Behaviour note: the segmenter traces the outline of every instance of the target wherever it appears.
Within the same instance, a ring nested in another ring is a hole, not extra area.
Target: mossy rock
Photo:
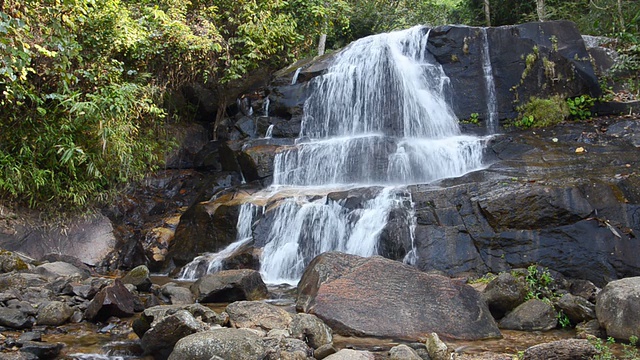
[[[0,250],[0,272],[5,273],[13,271],[23,271],[28,269],[28,264],[16,254],[12,252],[5,250]]]
[[[141,265],[129,271],[121,280],[125,284],[131,284],[135,286],[139,291],[143,291],[148,292],[152,284],[150,277],[150,272],[146,265]]]

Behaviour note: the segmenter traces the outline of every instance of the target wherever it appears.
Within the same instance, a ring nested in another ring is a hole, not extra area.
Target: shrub
[[[514,124],[515,126],[524,128],[533,127],[544,127],[556,125],[564,120],[569,114],[569,109],[564,99],[559,94],[547,99],[544,99],[533,97],[525,104],[518,107],[519,117]]]

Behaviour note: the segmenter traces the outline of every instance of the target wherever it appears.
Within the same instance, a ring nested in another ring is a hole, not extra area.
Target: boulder
[[[522,357],[523,360],[545,360],[549,359],[560,360],[575,360],[590,359],[598,354],[598,352],[594,346],[587,340],[583,339],[565,339],[547,343],[545,343],[533,346],[526,349]]]
[[[64,262],[54,262],[52,263],[47,263],[40,265],[35,268],[35,272],[48,278],[53,280],[59,277],[77,277],[81,279],[84,279],[88,277],[87,273],[71,264]]]
[[[185,310],[179,310],[173,314],[163,318],[154,324],[149,330],[145,332],[141,339],[141,345],[145,353],[153,355],[155,359],[161,358],[163,359],[167,358],[173,349],[174,345],[181,339],[189,335],[202,331],[208,330],[209,327],[201,321],[195,319],[191,313]]]
[[[84,319],[92,321],[101,321],[111,316],[122,317],[128,317],[134,315],[134,296],[130,293],[119,279],[117,279],[110,285],[105,287],[97,293],[90,303],[84,314]]]
[[[17,309],[13,309],[5,307],[0,307],[0,326],[3,326],[15,329],[24,329],[29,328],[34,324],[34,319],[23,312]]]
[[[206,275],[197,280],[191,287],[191,290],[198,302],[203,303],[229,303],[242,300],[258,300],[267,298],[268,294],[268,290],[258,271],[247,269],[242,269],[238,270],[228,270]]]
[[[433,333],[428,336],[425,344],[427,352],[430,358],[434,360],[447,360],[451,358],[450,352],[446,344],[439,339],[438,333]]]
[[[148,308],[143,311],[140,317],[133,322],[132,326],[134,331],[141,339],[147,331],[165,318],[183,310],[188,311],[192,316],[209,325],[224,325],[228,320],[223,316],[218,314],[214,311],[200,304],[190,304],[188,305],[160,305]]]
[[[553,306],[546,302],[536,299],[531,299],[520,305],[502,319],[499,324],[500,328],[514,330],[537,331],[544,331],[552,329],[557,326],[557,314]]]
[[[305,341],[311,348],[316,349],[324,345],[332,343],[332,330],[320,319],[313,315],[301,313],[293,316],[292,322],[289,327],[292,337]]]
[[[194,303],[194,296],[189,288],[184,287],[176,284],[172,282],[166,284],[161,287],[160,291],[162,295],[166,296],[173,305],[185,305]]]
[[[268,331],[274,329],[287,329],[292,321],[292,316],[286,311],[279,307],[266,303],[258,301],[238,301],[228,305],[225,310],[228,314],[231,325],[236,328],[245,328],[265,330]]]
[[[330,355],[334,354],[338,351],[335,346],[332,343],[321,346],[314,350],[313,357],[318,360],[322,360]]]
[[[14,271],[18,271],[27,270],[29,266],[21,257],[14,253],[9,251],[4,250],[0,250],[0,273],[6,273]]]
[[[268,353],[267,359],[272,360],[307,360],[312,356],[313,350],[304,341],[297,339],[282,337],[271,338],[267,336],[264,340],[265,349],[266,347],[269,354]]]
[[[99,214],[90,215],[58,226],[43,224],[36,214],[23,214],[30,219],[26,222],[16,221],[11,227],[11,232],[0,232],[0,247],[10,251],[18,251],[38,260],[51,253],[63,254],[78,259],[84,263],[92,266],[96,265],[106,257],[108,253],[114,249],[116,242],[113,226],[107,217]]]
[[[524,302],[527,294],[527,289],[526,285],[522,279],[514,276],[510,272],[505,272],[500,274],[494,279],[489,282],[483,292],[483,296],[488,305],[492,315],[496,318],[500,318],[504,316],[504,314],[512,310]]]
[[[600,326],[599,321],[594,319],[589,321],[580,323],[575,326],[576,333],[576,337],[580,339],[601,338],[606,338],[606,332]]]
[[[367,351],[360,351],[349,349],[343,349],[335,353],[324,358],[326,360],[374,360],[375,358],[373,354]]]
[[[298,285],[297,309],[316,315],[340,335],[390,337],[417,341],[433,331],[455,339],[478,339],[500,337],[500,333],[484,301],[478,292],[469,286],[442,276],[424,273],[404,264],[377,256],[366,258],[335,252],[329,252],[316,257],[308,266]],[[354,302],[358,304],[357,308],[353,307]]]
[[[140,265],[127,273],[121,280],[125,284],[131,284],[135,286],[138,291],[148,292],[150,290],[152,283],[150,277],[150,272],[146,265]]]
[[[64,324],[69,321],[69,320],[74,313],[74,309],[72,308],[66,303],[59,301],[54,301],[41,305],[38,310],[37,319],[37,325],[45,325],[58,326]]]
[[[178,341],[169,357],[169,360],[210,360],[215,356],[227,360],[252,360],[265,358],[266,354],[266,350],[263,345],[262,340],[257,334],[249,330],[243,329],[222,328],[209,331],[201,332],[187,336]]]
[[[399,345],[395,346],[389,350],[389,360],[422,360],[415,350],[404,344]]]
[[[640,337],[640,277],[631,277],[608,283],[597,296],[596,305],[596,316],[601,325],[606,331],[608,336],[623,340],[627,340],[632,336]]]
[[[241,151],[237,158],[243,174],[247,181],[261,180],[265,186],[270,185],[271,181],[269,178],[273,175],[274,167],[273,169],[274,160],[278,146],[274,145],[258,145],[256,146],[251,146]]]
[[[555,301],[554,300],[554,305],[564,313],[573,324],[577,324],[583,322],[592,320],[596,318],[595,309],[595,305],[582,297],[569,294],[565,294]]]
[[[57,358],[64,346],[64,343],[51,343],[35,341],[27,341],[22,344],[19,352],[35,355],[39,359],[45,360],[50,359],[52,360]]]

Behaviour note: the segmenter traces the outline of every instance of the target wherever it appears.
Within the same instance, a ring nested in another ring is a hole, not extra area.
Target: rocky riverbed
[[[204,276],[194,283],[165,282],[153,283],[146,267],[141,266],[117,278],[100,277],[84,268],[60,261],[41,264],[31,263],[5,251],[1,256],[3,273],[0,277],[0,325],[2,329],[1,355],[3,359],[114,359],[118,358],[191,359],[447,359],[510,359],[519,353],[526,359],[545,359],[551,354],[561,359],[584,358],[598,354],[590,339],[607,335],[622,339],[635,335],[640,324],[637,296],[640,292],[640,277],[612,281],[602,289],[587,280],[569,279],[552,270],[535,267],[514,270],[477,279],[454,278],[421,272],[410,266],[380,257],[366,258],[340,253],[324,253],[309,265],[291,301],[268,299],[283,293],[269,291],[255,270],[228,270]],[[563,325],[576,331],[559,330]]]

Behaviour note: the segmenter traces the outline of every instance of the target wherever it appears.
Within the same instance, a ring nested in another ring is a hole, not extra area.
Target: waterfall
[[[301,68],[297,68],[292,78],[291,85],[295,85],[297,81],[299,75],[302,68],[300,67]]]
[[[270,100],[268,96],[264,98],[263,109],[264,115],[265,117],[269,117],[269,112]]]
[[[482,50],[482,61],[485,83],[485,87],[487,94],[487,106],[488,116],[487,129],[490,134],[493,134],[497,132],[498,125],[497,112],[497,102],[495,86],[490,58],[489,43],[486,28],[482,28],[483,47]]]
[[[293,145],[282,145],[275,155],[272,185],[250,200],[262,205],[263,213],[257,221],[261,229],[254,234],[257,247],[263,247],[260,259],[262,277],[269,283],[297,283],[310,260],[325,251],[340,251],[365,256],[379,255],[381,240],[395,241],[402,236],[402,244],[413,247],[405,250],[404,263],[415,264],[417,260],[414,238],[416,225],[415,211],[407,185],[429,183],[442,178],[456,177],[483,167],[482,157],[486,139],[461,134],[458,121],[446,99],[450,81],[427,47],[430,29],[419,26],[407,30],[371,36],[354,42],[337,55],[326,73],[309,81],[310,95],[305,103],[300,134]],[[251,224],[257,220],[243,212],[238,222],[238,243],[251,236]],[[389,229],[388,221],[394,219],[397,231]],[[296,82],[299,71],[295,72],[292,83]]]
[[[270,124],[266,131],[265,138],[268,139],[272,138],[273,132],[274,124]]]

